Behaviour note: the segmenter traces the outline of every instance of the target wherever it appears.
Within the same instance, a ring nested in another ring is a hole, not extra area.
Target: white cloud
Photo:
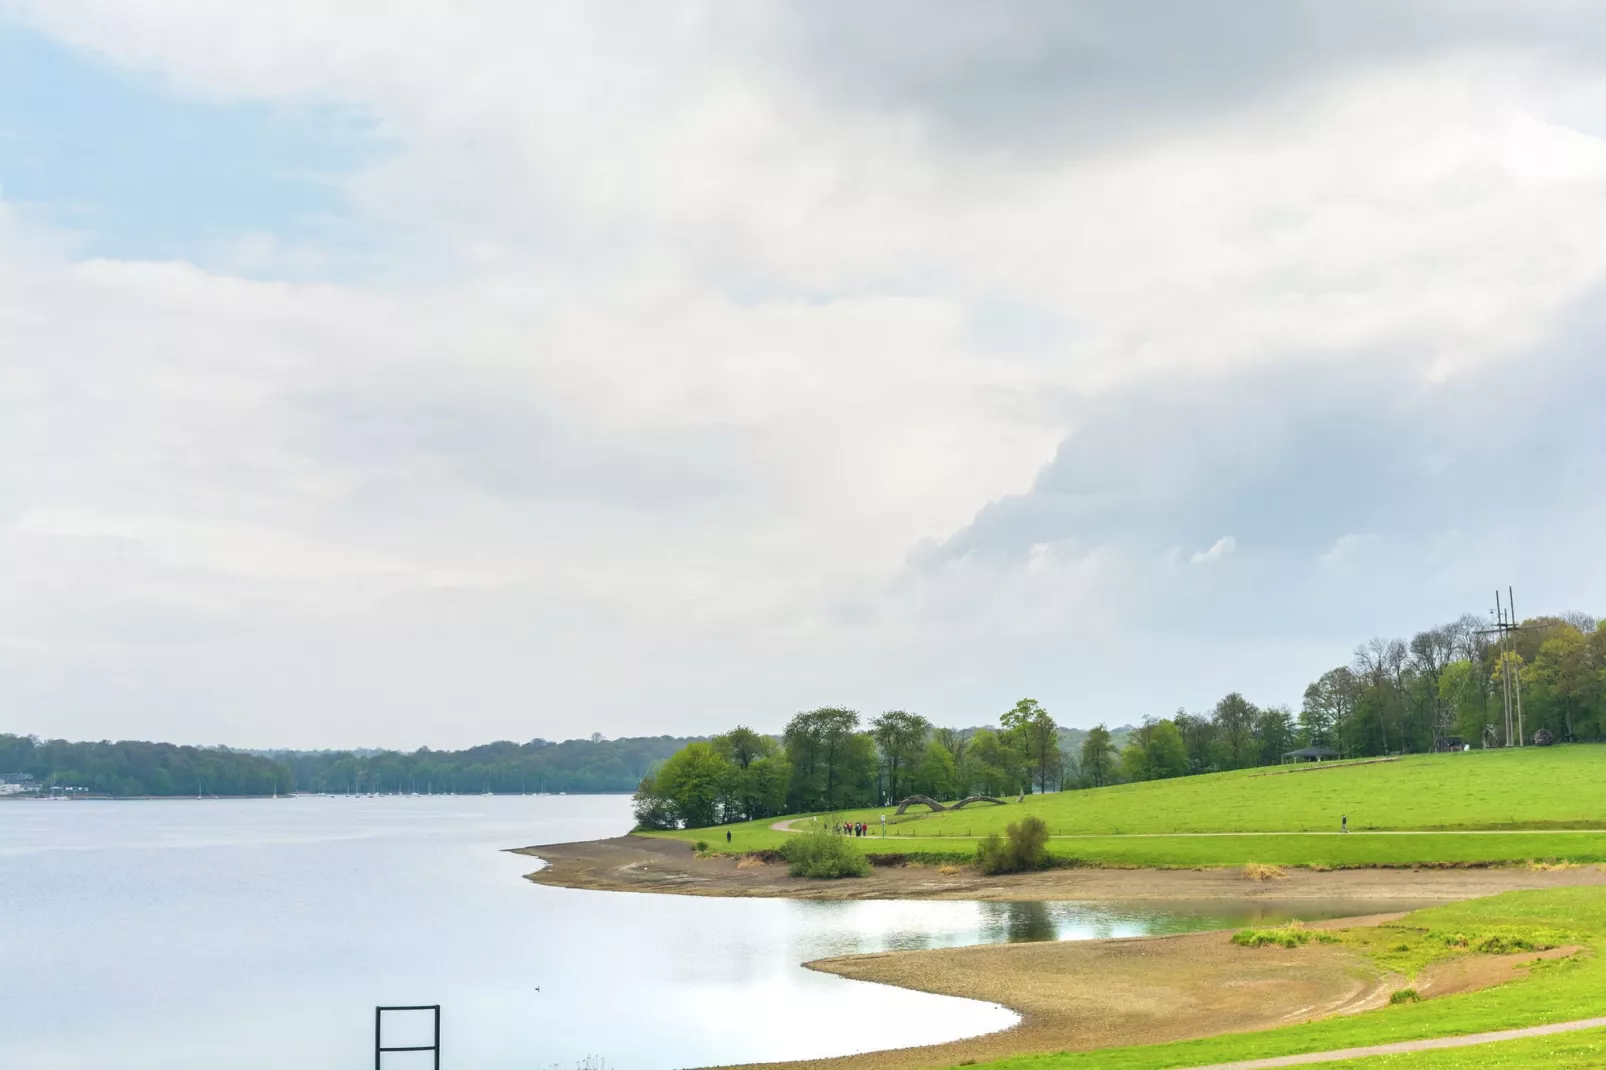
[[[1003,563],[973,556],[932,566],[910,548],[962,531],[986,504],[1026,492],[1075,424],[1072,405],[1197,379],[1252,393],[1266,370],[1301,365],[1347,375],[1405,366],[1423,397],[1533,350],[1606,274],[1606,147],[1577,116],[1597,75],[1532,66],[1516,53],[1463,51],[1361,66],[1191,120],[1184,131],[1103,146],[1039,144],[1032,156],[956,145],[920,110],[854,108],[829,90],[830,71],[777,60],[790,17],[761,7],[241,4],[58,0],[12,5],[52,34],[196,95],[337,101],[372,113],[397,151],[350,179],[353,210],[383,240],[386,270],[360,280],[248,281],[183,263],[73,262],[57,239],[0,220],[0,353],[0,414],[16,445],[0,463],[2,592],[19,610],[0,638],[1,667],[49,730],[111,735],[115,716],[148,735],[348,743],[380,738],[386,721],[353,707],[399,705],[418,727],[443,707],[472,706],[457,738],[572,730],[711,729],[740,714],[766,724],[814,700],[944,699],[946,673],[967,672],[963,703],[1034,689],[1080,700],[1078,658],[1142,624],[1127,594],[1137,586],[1144,609],[1204,596],[1205,570],[1153,569],[1147,544],[1198,546],[1227,525],[1159,531],[1124,513],[1101,532],[1057,532]],[[249,644],[148,663],[116,647],[121,622],[147,603],[250,626]],[[306,276],[340,259],[251,232],[229,245],[240,268]],[[44,683],[64,669],[111,679],[142,664],[158,697],[59,696]],[[996,347],[976,324],[996,310],[1029,325],[1032,345]],[[302,683],[306,722],[275,722],[287,676]],[[1201,481],[1258,463],[1217,443]],[[233,709],[237,731],[200,730],[197,709]],[[1230,534],[1188,558],[1206,564],[1235,554]],[[1040,665],[1018,650],[1085,649]],[[1133,481],[1174,478],[1138,465]]]
[[[1194,563],[1205,563],[1218,561],[1233,554],[1236,549],[1236,541],[1231,535],[1223,537],[1215,542],[1206,550],[1194,553],[1190,560]]]

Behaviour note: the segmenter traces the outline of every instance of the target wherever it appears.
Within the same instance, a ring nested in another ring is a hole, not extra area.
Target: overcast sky
[[[489,739],[778,729],[799,708],[913,709],[946,724],[985,723],[1026,695],[1076,726],[1207,707],[1228,690],[1296,706],[1304,685],[1364,640],[1487,610],[1495,585],[1515,584],[1522,611],[1606,610],[1606,58],[1606,14],[1577,2],[829,2],[629,3],[0,0],[0,731],[250,745],[462,745]]]

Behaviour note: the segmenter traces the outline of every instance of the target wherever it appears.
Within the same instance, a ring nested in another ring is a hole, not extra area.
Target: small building
[[[1297,750],[1286,752],[1282,755],[1282,762],[1287,763],[1314,762],[1343,758],[1343,753],[1338,750],[1323,746],[1309,746]]]
[[[0,775],[0,795],[28,793],[38,791],[38,785],[31,774],[23,773],[6,773]]]

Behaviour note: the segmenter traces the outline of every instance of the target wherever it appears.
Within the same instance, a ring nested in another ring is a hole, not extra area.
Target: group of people
[[[868,836],[870,826],[862,821],[853,823],[840,823],[834,826],[834,831],[840,835],[849,835],[857,837]]]

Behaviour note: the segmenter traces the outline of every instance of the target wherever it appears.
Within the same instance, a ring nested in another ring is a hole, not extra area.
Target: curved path
[[[1606,1027],[1606,1016],[1577,1021],[1483,1033],[1425,1039],[1330,1051],[1221,1063],[1191,1068],[1187,1070],[1261,1070],[1339,1061],[1363,1057],[1464,1047]]]
[[[1211,838],[1254,837],[1322,836],[1454,836],[1521,835],[1562,834],[1605,834],[1604,828],[1547,828],[1543,829],[1449,829],[1445,830],[1401,829],[1354,830],[1350,832],[1305,830],[1293,831],[1240,831],[1120,833],[1113,832],[1053,833],[1049,839],[1121,838],[1125,839],[1148,838]],[[801,832],[792,826],[806,818],[793,818],[772,823],[768,828],[778,832]],[[929,836],[910,836],[905,838],[982,839],[980,836],[944,832]]]

